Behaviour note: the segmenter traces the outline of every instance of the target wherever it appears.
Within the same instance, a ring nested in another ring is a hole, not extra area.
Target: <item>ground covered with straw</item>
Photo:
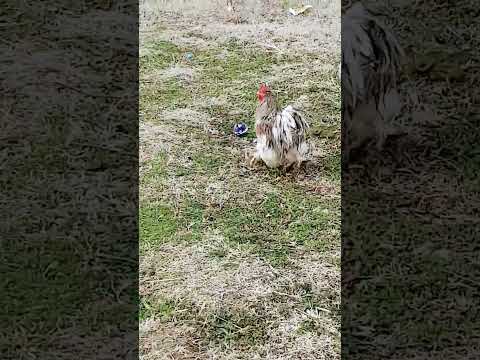
[[[336,76],[340,54],[340,33],[339,4],[322,1],[310,15],[303,17],[288,17],[285,12],[289,2],[244,2],[237,6],[239,17],[234,19],[220,7],[212,7],[197,0],[187,5],[146,2],[142,6],[140,65],[140,327],[141,358],[149,359],[339,359],[340,257],[340,86]],[[244,162],[244,151],[253,147],[254,134],[252,130],[242,139],[231,134],[234,123],[244,121],[253,129],[257,87],[261,81],[268,81],[281,103],[299,105],[307,114],[311,124],[310,140],[314,146],[310,163],[299,172],[286,174],[265,168],[249,169]]]
[[[453,8],[446,3],[426,0],[407,2],[393,0],[383,4],[371,0],[364,2],[393,29],[407,55],[400,85],[404,106],[397,122],[405,133],[401,138],[391,140],[382,154],[367,153],[342,180],[342,239],[343,243],[342,306],[342,355],[351,359],[472,359],[478,358],[478,309],[479,289],[475,279],[479,276],[477,244],[479,198],[478,173],[480,157],[475,145],[478,141],[479,110],[478,64],[478,46],[480,39],[476,21],[477,3],[465,0],[457,2]]]

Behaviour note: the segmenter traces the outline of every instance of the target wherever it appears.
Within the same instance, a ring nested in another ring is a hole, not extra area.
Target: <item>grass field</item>
[[[243,1],[237,7],[244,22],[229,22],[222,2],[193,1],[188,3],[151,1],[142,5],[140,68],[140,286],[141,301],[140,320],[141,356],[147,359],[337,359],[340,352],[340,86],[336,77],[340,53],[340,5],[330,1],[313,2],[316,11],[305,17],[287,18],[288,1]],[[243,152],[252,147],[253,130],[243,139],[232,135],[233,124],[243,120],[253,129],[257,87],[261,81],[268,81],[282,104],[294,103],[305,110],[311,123],[310,141],[315,145],[310,164],[298,173],[288,174],[264,168],[253,170],[246,167]],[[184,56],[192,52],[191,60]]]

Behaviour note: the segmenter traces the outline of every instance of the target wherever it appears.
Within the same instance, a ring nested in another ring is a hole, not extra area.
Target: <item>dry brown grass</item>
[[[336,267],[328,264],[320,254],[291,254],[292,264],[286,268],[276,269],[264,261],[239,248],[233,247],[218,236],[205,237],[204,242],[190,246],[164,246],[160,251],[142,258],[141,296],[172,302],[176,305],[167,326],[171,328],[189,326],[192,330],[175,335],[181,344],[194,334],[210,336],[208,327],[224,314],[234,313],[255,318],[255,322],[238,331],[252,331],[253,326],[264,332],[268,340],[251,345],[247,355],[241,347],[230,344],[225,348],[224,338],[213,339],[207,351],[223,353],[226,358],[248,358],[257,354],[269,359],[286,358],[318,359],[335,357],[338,350],[338,324],[332,318],[332,312],[338,311],[339,272]],[[178,350],[167,346],[162,349],[179,354]],[[205,356],[199,348],[198,358]],[[164,328],[162,323],[158,328]],[[169,341],[164,338],[159,341]],[[151,319],[144,324],[151,323]]]

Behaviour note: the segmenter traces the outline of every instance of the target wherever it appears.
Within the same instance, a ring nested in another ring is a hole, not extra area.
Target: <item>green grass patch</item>
[[[298,334],[316,333],[318,328],[318,326],[317,322],[312,319],[306,319],[300,323],[300,325],[297,330]]]
[[[154,70],[163,69],[167,68],[181,60],[183,50],[171,42],[163,41],[156,41],[146,44],[144,47],[146,54],[140,57],[139,64],[141,74],[142,73]]]
[[[139,320],[142,321],[148,319],[152,319],[164,321],[168,321],[171,320],[175,312],[176,305],[174,301],[165,299],[155,299],[148,297],[144,296],[140,298],[139,311]]]
[[[208,320],[205,325],[206,337],[209,341],[226,348],[229,347],[238,347],[258,345],[264,343],[267,338],[267,329],[266,327],[267,319],[263,319],[260,314],[252,314],[240,311],[229,311],[225,311],[214,314]]]
[[[272,266],[281,268],[286,266],[290,264],[289,256],[290,254],[289,247],[285,246],[284,244],[280,244],[278,247],[274,247],[266,249],[262,249],[260,252],[260,255],[269,262]]]
[[[149,184],[153,182],[157,182],[165,178],[166,176],[167,157],[165,152],[160,152],[155,158],[151,160],[148,164],[148,169],[143,175],[140,179],[140,184],[143,185]]]
[[[140,99],[139,108],[141,113],[152,109],[156,110],[173,109],[189,105],[191,98],[190,90],[184,85],[176,79],[162,79],[157,81],[149,80],[141,80],[147,78],[149,74],[166,69],[180,63],[186,50],[181,48],[170,42],[164,41],[158,41],[145,44],[145,55],[141,56],[139,61],[140,77]]]
[[[152,247],[169,241],[176,232],[179,227],[179,224],[172,209],[162,204],[144,204],[139,208],[140,232],[140,248],[143,249]]]
[[[236,205],[225,209],[217,215],[216,227],[220,229],[226,240],[235,243],[252,245],[254,251],[275,265],[281,266],[288,263],[288,257],[292,249],[301,244],[307,248],[322,251],[330,250],[338,245],[340,226],[340,204],[324,202],[314,197],[306,197],[295,192],[285,191],[281,193],[270,193],[265,195],[265,199],[259,203]]]
[[[203,340],[205,344],[215,344],[223,348],[234,347],[254,346],[263,343],[267,337],[267,326],[268,321],[263,314],[264,309],[258,309],[254,312],[242,310],[239,311],[227,308],[209,312],[204,309],[201,312],[197,305],[187,300],[176,300],[165,298],[154,298],[151,296],[142,296],[140,300],[139,320],[154,319],[166,323],[189,323],[198,328],[197,333]]]
[[[236,43],[232,43],[220,50],[205,52],[200,52],[195,62],[204,69],[204,75],[203,79],[206,84],[217,81],[222,84],[227,85],[234,85],[249,79],[254,79],[269,71],[272,65],[279,62],[275,56],[255,49],[247,49]],[[216,89],[212,87],[211,91],[216,90],[217,95],[223,88]]]
[[[201,173],[199,174],[208,173],[215,173],[218,169],[224,162],[224,159],[222,159],[222,156],[217,153],[212,152],[212,153],[202,151],[202,152],[195,153],[192,157],[196,173]]]
[[[339,126],[337,125],[314,124],[313,124],[311,127],[310,132],[311,134],[320,138],[322,138],[330,140],[336,140],[340,143],[341,130]]]
[[[155,110],[155,116],[158,116],[158,111],[160,110],[181,108],[189,105],[191,101],[191,90],[176,79],[166,79],[154,84],[146,83],[140,85],[140,91],[141,95],[140,97],[139,108],[141,112],[146,112],[150,110]]]
[[[204,216],[205,210],[203,205],[197,201],[193,200],[187,200],[182,206],[179,212],[180,221],[181,225],[181,231],[178,235],[178,240],[189,241],[195,241],[200,240],[203,230],[204,220]]]
[[[180,205],[176,212],[169,206],[166,200],[162,203],[146,203],[140,207],[140,247],[141,251],[150,250],[154,249],[162,244],[169,242],[196,241],[200,239],[203,231],[204,217],[204,206],[193,200],[187,200]]]
[[[331,181],[340,184],[341,178],[341,163],[340,148],[337,151],[322,159],[322,163],[324,175]]]

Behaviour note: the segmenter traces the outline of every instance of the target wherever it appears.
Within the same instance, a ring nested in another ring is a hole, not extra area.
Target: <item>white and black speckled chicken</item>
[[[398,42],[391,32],[358,1],[342,15],[342,62],[341,66],[342,100],[343,143],[345,152],[343,151],[344,160],[348,161],[351,151],[362,146],[370,140],[374,139],[378,150],[382,150],[387,136],[396,132],[390,123],[401,110],[401,103],[399,95],[396,89],[399,72],[403,55],[403,51]]]
[[[257,94],[259,104],[257,107],[255,115],[255,128],[257,140],[256,151],[250,161],[251,167],[255,162],[262,161],[270,168],[282,167],[288,169],[295,165],[299,167],[304,160],[309,148],[306,138],[306,132],[309,127],[304,115],[297,109],[290,105],[282,109],[278,106],[275,98],[266,84],[261,84]]]

